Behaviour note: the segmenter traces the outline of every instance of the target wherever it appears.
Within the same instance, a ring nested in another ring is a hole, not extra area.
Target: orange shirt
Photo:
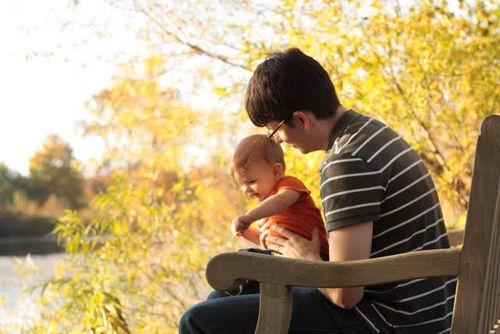
[[[326,229],[320,211],[316,206],[310,195],[310,192],[300,180],[291,176],[286,176],[281,179],[273,190],[270,195],[273,195],[282,190],[288,189],[297,191],[301,193],[299,199],[293,204],[278,214],[265,218],[292,232],[310,240],[312,231],[316,227],[319,231],[321,246],[321,253],[328,255],[329,253],[327,234]],[[256,222],[251,225],[254,228],[258,228]],[[276,235],[282,236],[276,233]]]

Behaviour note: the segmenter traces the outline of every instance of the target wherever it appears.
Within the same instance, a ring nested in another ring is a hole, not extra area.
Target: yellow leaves
[[[455,225],[457,229],[464,229],[466,221],[466,213],[461,213]]]
[[[222,87],[218,86],[214,88],[214,92],[218,97],[222,97],[226,95],[227,93],[227,89],[226,87]]]
[[[123,317],[122,314],[120,301],[114,296],[99,289],[94,289],[89,292],[83,320],[83,325],[90,328],[90,333],[99,334],[97,333],[109,334],[130,333],[127,323]]]
[[[126,235],[129,231],[129,227],[127,223],[128,222],[119,221],[115,221],[112,225],[112,227],[111,232],[115,235],[119,236]]]
[[[58,324],[54,321],[51,321],[48,328],[47,329],[46,334],[53,334],[57,333]],[[71,332],[70,334],[72,334]]]
[[[299,178],[308,188],[311,192],[311,195],[318,207],[321,207],[321,203],[319,193],[319,172],[320,164],[324,156],[324,152],[315,152],[305,156],[299,153],[294,148],[287,147],[285,150],[286,174]]]
[[[145,67],[145,73],[148,77],[152,77],[157,76],[163,73],[165,69],[165,62],[163,58],[159,55],[155,55],[150,57],[146,59],[144,63]]]
[[[152,56],[144,62],[142,72],[140,66],[132,67],[131,72],[116,79],[112,87],[95,96],[93,102],[88,104],[92,111],[99,119],[87,125],[86,132],[102,135],[109,145],[109,157],[116,163],[147,164],[158,163],[157,158],[161,154],[165,155],[164,161],[160,164],[168,163],[172,169],[180,167],[180,162],[177,158],[182,152],[182,146],[196,129],[192,126],[198,124],[199,114],[195,111],[182,105],[179,93],[176,89],[164,87],[159,83],[157,75],[162,74],[164,63],[162,56]],[[146,157],[139,161],[138,157]]]
[[[102,304],[103,298],[102,292],[98,291],[89,297],[87,304],[87,313],[89,314],[93,314],[100,308]]]
[[[54,274],[53,278],[54,280],[58,280],[63,279],[67,272],[66,266],[64,262],[60,262],[58,263],[57,263],[54,269]]]

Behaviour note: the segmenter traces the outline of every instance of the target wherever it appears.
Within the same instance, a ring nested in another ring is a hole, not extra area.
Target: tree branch
[[[174,39],[178,43],[183,45],[187,47],[196,53],[202,55],[218,60],[233,67],[241,68],[247,71],[251,71],[247,67],[241,64],[236,63],[232,61],[227,57],[207,50],[199,45],[186,41],[176,34],[168,30],[149,12],[143,7],[137,4],[138,10],[143,14],[164,34]]]

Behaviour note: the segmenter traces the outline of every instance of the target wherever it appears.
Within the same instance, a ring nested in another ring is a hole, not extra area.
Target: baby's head
[[[283,152],[279,144],[265,135],[252,135],[243,139],[237,146],[230,163],[230,170],[232,175],[236,181],[242,188],[243,192],[250,197],[260,201],[268,197],[278,182],[284,175],[286,166]]]

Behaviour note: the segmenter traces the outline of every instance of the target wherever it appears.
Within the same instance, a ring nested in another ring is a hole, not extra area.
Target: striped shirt
[[[330,141],[331,145],[322,164],[320,192],[328,231],[367,221],[373,221],[371,258],[379,257],[425,249],[448,248],[449,243],[436,190],[431,177],[418,155],[398,134],[379,121],[359,114],[351,110],[345,113],[333,130]],[[419,279],[365,287],[364,299],[354,307],[356,312],[373,333],[383,332],[390,328],[396,333],[449,333],[455,293],[456,277],[440,277]]]

